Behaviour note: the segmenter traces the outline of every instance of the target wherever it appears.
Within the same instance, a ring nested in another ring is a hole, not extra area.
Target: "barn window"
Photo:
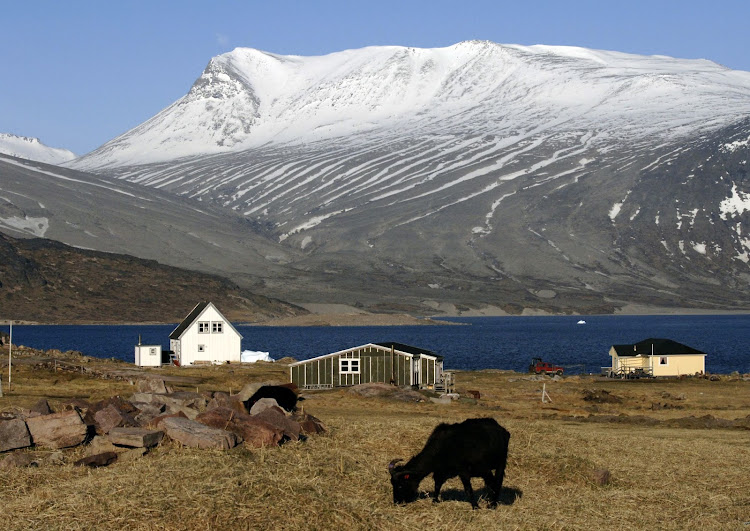
[[[209,333],[209,322],[198,322],[198,333]]]
[[[668,365],[668,357],[666,356],[661,356],[659,360],[659,364],[662,365]]]
[[[350,359],[340,359],[340,373],[355,374],[359,374],[360,370],[360,360],[357,358]]]
[[[199,344],[198,347],[198,352],[205,352],[205,345]]]
[[[213,322],[212,325],[212,333],[222,333],[223,331],[223,323],[221,322]]]

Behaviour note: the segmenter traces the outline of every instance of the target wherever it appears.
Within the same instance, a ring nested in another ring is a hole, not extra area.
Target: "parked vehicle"
[[[564,372],[564,368],[553,364],[552,363],[543,361],[540,357],[534,357],[529,367],[529,372],[537,374],[558,375],[562,375]]]

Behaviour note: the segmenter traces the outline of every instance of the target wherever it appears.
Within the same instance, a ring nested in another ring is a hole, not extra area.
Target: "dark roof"
[[[382,342],[373,344],[384,347],[389,349],[392,347],[397,350],[410,354],[415,355],[419,355],[423,354],[436,357],[442,359],[443,357],[430,350],[424,349],[417,347],[395,342]]]
[[[616,353],[619,357],[626,356],[650,355],[652,354],[656,356],[666,355],[689,354],[706,354],[701,351],[669,339],[653,338],[649,338],[634,344],[624,345],[612,345]]]
[[[196,305],[181,323],[176,327],[174,331],[170,334],[169,339],[178,339],[181,335],[204,310],[208,306],[209,302],[207,301],[203,301]]]

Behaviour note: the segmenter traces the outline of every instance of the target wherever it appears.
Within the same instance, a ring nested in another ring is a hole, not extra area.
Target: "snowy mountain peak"
[[[39,139],[35,138],[14,135],[7,133],[0,133],[0,153],[12,156],[50,164],[58,164],[72,160],[77,156],[74,153],[66,149],[54,148],[44,145]]]
[[[541,130],[598,131],[600,136],[614,135],[636,139],[655,134],[671,136],[724,126],[750,112],[750,73],[729,70],[711,61],[676,59],[664,56],[644,56],[574,47],[502,45],[486,41],[466,41],[444,48],[427,49],[387,46],[342,51],[322,56],[283,56],[243,47],[212,58],[187,95],[144,123],[71,164],[80,169],[110,168],[164,161],[185,157],[249,149],[267,145],[301,145],[334,138],[346,139],[375,132],[408,136],[452,132],[471,131],[506,137]]]

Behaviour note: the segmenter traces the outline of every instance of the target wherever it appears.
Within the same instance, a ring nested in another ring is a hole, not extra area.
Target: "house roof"
[[[192,323],[196,321],[206,308],[211,305],[233,331],[234,330],[241,338],[242,336],[214,305],[208,301],[204,301],[197,304],[185,318],[169,335],[169,339],[177,340],[187,329]]]
[[[428,350],[400,343],[392,342],[384,342],[382,343],[369,343],[340,351],[292,363],[290,366],[294,366],[304,364],[326,358],[346,354],[361,349],[371,347],[375,347],[381,350],[388,350],[392,347],[397,353],[402,355],[418,357],[422,355],[433,357],[439,360],[443,360],[443,356],[437,354]]]
[[[693,348],[669,339],[655,338],[648,338],[637,343],[624,345],[612,345],[618,357],[633,356],[648,356],[652,355],[656,356],[671,355],[705,355],[705,353]]]

